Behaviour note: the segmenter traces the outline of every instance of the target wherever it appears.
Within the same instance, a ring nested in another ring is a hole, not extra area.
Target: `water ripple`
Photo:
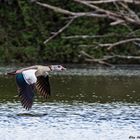
[[[31,111],[27,111],[22,108],[19,103],[6,103],[8,104],[1,103],[0,106],[1,110],[0,111],[0,125],[1,139],[10,140],[18,140],[27,139],[27,140],[31,138],[36,140],[38,139],[45,140],[49,139],[54,140],[71,139],[76,138],[80,140],[88,140],[86,139],[92,140],[93,137],[95,137],[95,140],[102,139],[103,136],[104,139],[111,140],[112,138],[116,138],[122,140],[128,139],[129,136],[134,135],[138,135],[140,130],[140,107],[138,104],[118,103],[108,103],[104,104],[96,103],[87,103],[83,104],[79,103],[68,104],[62,103],[44,103],[43,105],[38,102],[37,101]]]

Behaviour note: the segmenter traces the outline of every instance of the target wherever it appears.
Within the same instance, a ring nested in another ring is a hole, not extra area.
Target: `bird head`
[[[52,71],[62,71],[67,69],[61,65],[51,65],[50,68]]]

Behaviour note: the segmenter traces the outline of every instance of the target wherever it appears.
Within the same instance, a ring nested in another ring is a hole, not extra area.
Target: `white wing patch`
[[[33,84],[37,82],[37,77],[36,79],[35,72],[38,70],[32,69],[28,70],[26,70],[22,72],[23,76],[25,80],[29,85]]]

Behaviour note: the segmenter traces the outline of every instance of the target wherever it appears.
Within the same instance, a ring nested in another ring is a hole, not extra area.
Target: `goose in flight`
[[[50,66],[34,65],[36,66],[32,66],[17,70],[12,72],[9,72],[6,74],[10,75],[14,75],[16,76],[16,80],[18,91],[22,106],[26,109],[28,110],[32,107],[34,95],[35,89],[36,89],[38,93],[46,99],[50,94],[50,88],[48,72],[53,71],[62,71],[67,69],[60,65],[48,65]]]

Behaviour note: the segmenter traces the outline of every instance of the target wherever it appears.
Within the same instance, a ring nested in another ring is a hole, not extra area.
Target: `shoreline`
[[[114,65],[113,67],[103,66],[99,66],[83,64],[64,64],[64,65],[67,69],[66,71],[59,73],[61,72],[50,72],[50,75],[58,75],[75,76],[129,76],[127,77],[134,76],[140,76],[140,65]],[[7,75],[4,73],[11,71],[24,67],[25,66],[17,66],[11,65],[13,66],[8,65],[10,66],[6,65],[8,66],[0,66],[0,75]]]

